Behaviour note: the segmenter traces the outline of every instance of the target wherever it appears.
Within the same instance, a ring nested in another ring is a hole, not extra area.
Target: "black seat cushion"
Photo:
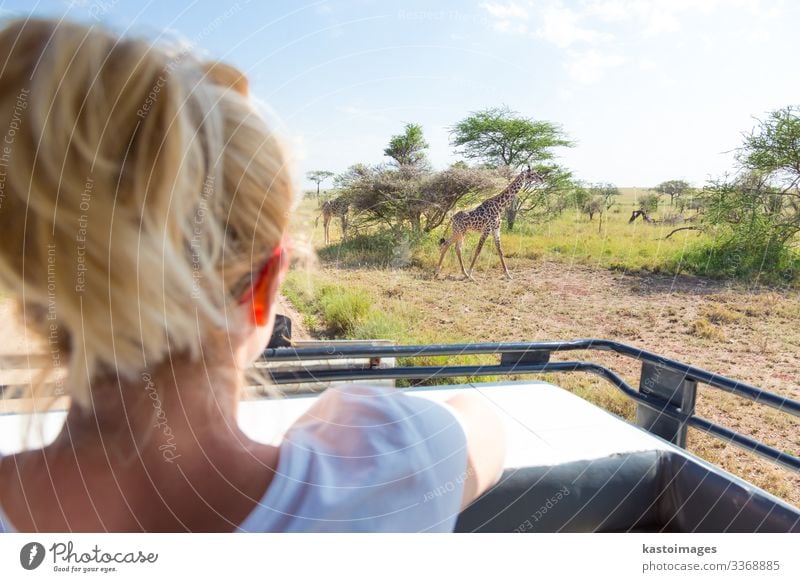
[[[657,450],[615,455],[603,458],[548,466],[506,470],[499,483],[459,515],[456,527],[457,532],[612,532],[619,531],[728,532],[800,532],[800,511],[767,494],[758,488],[686,453],[677,450]]]

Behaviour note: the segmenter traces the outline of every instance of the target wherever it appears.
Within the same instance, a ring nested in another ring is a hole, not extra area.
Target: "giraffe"
[[[530,183],[543,183],[543,176],[528,166],[499,194],[486,200],[475,208],[469,211],[460,211],[452,216],[449,226],[452,230],[452,234],[448,239],[442,238],[440,242],[441,255],[434,276],[439,274],[445,256],[451,245],[455,244],[455,249],[462,272],[465,278],[473,281],[472,272],[477,258],[481,251],[487,237],[492,234],[499,257],[506,277],[511,278],[505,262],[500,239],[500,231],[502,212],[512,201],[521,189]],[[463,236],[470,230],[480,232],[481,235],[468,271],[465,270],[462,255]]]
[[[347,214],[349,210],[349,203],[343,195],[323,203],[321,215],[323,219],[324,237],[325,245],[329,244],[330,239],[329,232],[329,228],[332,218],[337,216],[341,219],[342,234],[342,238],[346,239],[347,221]],[[315,227],[318,225],[319,215],[315,221]]]

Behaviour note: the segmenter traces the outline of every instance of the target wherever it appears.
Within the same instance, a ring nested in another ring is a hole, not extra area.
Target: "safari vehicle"
[[[321,391],[339,382],[391,383],[406,379],[416,386],[404,389],[431,400],[445,400],[459,391],[478,390],[503,418],[509,444],[505,470],[499,482],[459,516],[456,532],[800,532],[800,510],[684,450],[689,426],[747,450],[798,473],[800,458],[695,415],[695,398],[699,385],[727,392],[796,416],[800,415],[800,402],[615,341],[598,339],[521,343],[491,343],[399,346],[383,341],[351,342],[308,341],[289,343],[291,322],[282,317],[258,367],[266,368],[274,383],[284,388],[282,398],[271,398],[252,388],[240,405],[239,423],[251,438],[273,443],[312,403]],[[533,380],[424,386],[418,384],[446,378],[501,376],[585,372],[601,376],[637,404],[635,425],[553,384]],[[577,350],[604,350],[642,362],[638,390],[608,367],[589,361],[551,361],[551,355]],[[0,444],[5,454],[23,446],[19,440],[29,418],[23,407],[13,405],[14,394],[4,390],[0,419]],[[415,357],[479,355],[495,355],[500,361],[487,365],[413,366]],[[55,437],[64,416],[64,410],[47,413],[38,442],[27,441],[33,447]],[[395,366],[397,357],[413,365]]]
[[[637,404],[635,425],[555,385],[535,380],[406,387],[406,391],[434,400],[445,400],[458,391],[479,390],[503,418],[509,443],[504,474],[498,484],[460,515],[456,532],[800,532],[800,510],[684,450],[689,426],[752,452],[793,471],[800,471],[800,458],[695,415],[695,400],[698,386],[724,391],[795,416],[800,415],[800,403],[740,382],[615,341],[599,339],[582,339],[570,341],[397,346],[378,342],[303,342],[292,347],[267,348],[263,358],[274,383],[290,387],[291,396],[284,399],[251,401],[245,424],[253,436],[263,436],[264,424],[251,421],[268,413],[288,426],[309,407],[318,392],[335,382],[424,381],[446,378],[588,372],[604,378]],[[605,350],[642,362],[638,390],[608,367],[589,361],[551,361],[551,355],[577,350]],[[417,357],[493,354],[500,359],[493,365],[394,366],[396,357],[411,362]]]

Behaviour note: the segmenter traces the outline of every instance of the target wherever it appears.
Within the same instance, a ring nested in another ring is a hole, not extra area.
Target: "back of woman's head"
[[[65,385],[76,402],[89,404],[91,378],[118,373],[128,378],[176,356],[198,359],[208,336],[241,323],[230,319],[230,309],[280,239],[286,227],[293,191],[282,148],[246,95],[247,82],[234,68],[203,63],[186,51],[169,50],[138,39],[119,38],[99,28],[46,20],[12,21],[0,31],[0,284],[22,300],[26,325],[42,336],[53,365],[67,367]]]

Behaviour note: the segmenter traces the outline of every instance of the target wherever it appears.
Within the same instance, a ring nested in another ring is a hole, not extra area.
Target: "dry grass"
[[[712,323],[717,324],[727,324],[734,323],[743,318],[742,314],[727,307],[720,305],[713,305],[704,308],[702,312],[706,319]]]
[[[615,261],[616,248],[595,263],[568,256],[553,261],[549,252],[536,254],[537,242],[525,250],[522,237],[514,242],[519,246],[508,260],[514,279],[504,280],[495,254],[485,250],[475,269],[476,283],[461,281],[455,264],[449,261],[439,279],[432,278],[433,265],[425,256],[405,268],[365,266],[333,254],[323,255],[323,265],[309,277],[315,286],[335,285],[353,292],[368,292],[373,323],[356,325],[353,333],[385,331],[387,337],[402,343],[524,341],[597,337],[620,340],[800,400],[797,372],[800,367],[800,295],[796,289],[764,289],[704,279],[605,268]],[[794,417],[704,386],[698,393],[697,414],[729,427],[796,455],[800,452],[800,422]],[[796,505],[800,505],[800,477],[709,436],[690,431],[689,450]],[[546,378],[627,419],[633,418],[634,406],[616,390],[587,375],[559,375]],[[635,386],[638,382],[638,367],[634,361],[603,352],[572,353],[569,358],[590,359],[613,368]],[[294,285],[298,289],[308,277],[294,273]],[[623,260],[639,254],[627,248]],[[316,333],[324,333],[325,323],[319,320]],[[464,247],[469,254],[475,239],[469,239]],[[320,231],[313,233],[319,246]]]
[[[700,318],[693,321],[690,325],[690,333],[700,338],[721,341],[725,341],[726,339],[724,332],[718,327],[705,318]]]

